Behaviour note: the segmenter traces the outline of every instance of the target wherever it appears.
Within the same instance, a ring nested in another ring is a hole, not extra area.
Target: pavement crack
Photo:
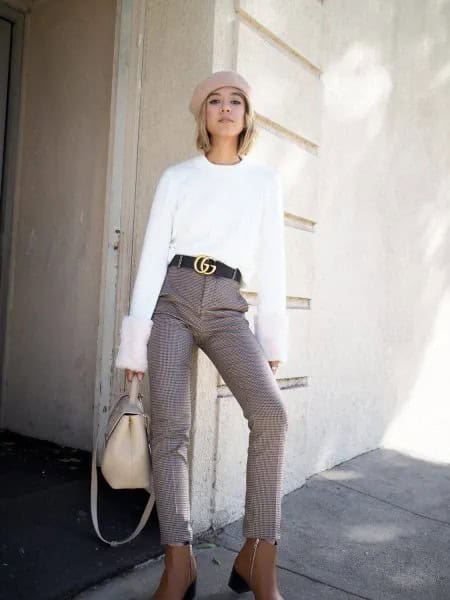
[[[450,522],[417,512],[407,508],[403,506],[382,498],[373,495],[367,492],[360,490],[342,482],[343,481],[336,481],[320,475],[317,475],[313,478],[321,479],[328,482],[347,488],[360,494],[371,498],[388,505],[401,510],[408,513],[431,521],[448,526],[450,526]]]

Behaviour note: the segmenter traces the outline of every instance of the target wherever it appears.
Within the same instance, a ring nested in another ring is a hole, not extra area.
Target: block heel
[[[183,600],[192,600],[195,598],[196,594],[196,587],[197,579],[195,579],[190,585],[186,591],[185,596],[184,594]]]
[[[251,590],[249,586],[242,576],[238,573],[233,566],[230,576],[229,580],[228,585],[232,590],[239,594],[247,592]]]

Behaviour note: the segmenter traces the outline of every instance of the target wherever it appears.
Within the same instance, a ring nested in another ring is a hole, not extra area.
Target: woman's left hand
[[[278,367],[280,361],[269,361],[269,364],[271,368],[273,373],[275,374]]]

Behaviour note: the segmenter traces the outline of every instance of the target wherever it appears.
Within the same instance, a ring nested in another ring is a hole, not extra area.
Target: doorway
[[[3,421],[2,401],[4,397],[4,380],[3,376],[6,338],[8,283],[12,229],[14,182],[18,136],[20,77],[23,37],[23,26],[24,18],[22,13],[14,10],[0,1],[0,428]]]

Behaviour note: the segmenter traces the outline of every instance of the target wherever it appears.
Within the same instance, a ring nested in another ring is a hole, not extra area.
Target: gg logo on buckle
[[[206,255],[200,255],[195,258],[194,264],[194,268],[197,273],[208,275],[212,274],[217,269],[216,265],[211,264],[206,261],[211,260],[217,260],[213,258]]]

